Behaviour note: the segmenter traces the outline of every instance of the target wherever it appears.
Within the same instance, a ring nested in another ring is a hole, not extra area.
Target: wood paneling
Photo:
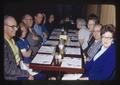
[[[100,23],[104,25],[107,24],[114,24],[112,25],[116,26],[116,10],[114,5],[101,5],[101,10]]]
[[[89,14],[96,14],[97,16],[97,5],[88,5],[87,13],[88,11],[87,16],[89,16]]]

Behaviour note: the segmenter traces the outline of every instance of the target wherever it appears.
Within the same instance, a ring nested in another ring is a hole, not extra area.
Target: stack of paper
[[[77,55],[81,55],[81,51],[80,48],[67,47],[65,49],[65,54],[70,54]]]
[[[37,54],[33,60],[32,59],[32,63],[39,64],[51,64],[54,57],[52,56],[54,55],[42,54]]]
[[[62,61],[61,67],[76,68],[82,68],[82,59],[80,58],[74,58],[68,57],[64,57]]]
[[[58,45],[58,41],[47,40],[45,43],[45,45],[53,45],[54,46]]]
[[[64,74],[64,77],[63,75],[62,80],[77,80],[83,75],[81,74]]]
[[[54,53],[55,49],[55,47],[53,46],[42,46],[38,51],[38,52],[43,53]]]

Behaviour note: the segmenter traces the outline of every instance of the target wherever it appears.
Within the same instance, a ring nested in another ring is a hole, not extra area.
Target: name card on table
[[[54,56],[53,58],[53,55],[43,54],[37,54],[32,61],[32,63],[39,64],[51,64],[53,60]]]
[[[76,68],[82,68],[82,59],[80,58],[74,58],[68,57],[64,57],[62,61],[61,67]]]
[[[38,52],[43,53],[54,53],[55,51],[55,47],[53,46],[41,46],[41,47],[38,51]]]

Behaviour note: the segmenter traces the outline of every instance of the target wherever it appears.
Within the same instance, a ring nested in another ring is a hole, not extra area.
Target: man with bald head
[[[17,23],[14,17],[10,16],[5,16],[4,19],[4,43],[5,41],[4,46],[4,78],[7,80],[17,80],[21,77],[23,77],[30,80],[31,80],[35,79],[30,75],[29,74],[27,71],[23,70],[21,70],[19,64],[20,66],[20,62],[21,60],[19,50],[16,44],[15,43],[14,39],[12,38],[15,36],[17,29],[18,31],[17,24]]]

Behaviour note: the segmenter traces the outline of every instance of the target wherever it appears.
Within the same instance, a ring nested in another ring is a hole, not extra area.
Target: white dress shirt
[[[88,44],[88,41],[90,33],[88,29],[84,26],[84,27],[81,28],[78,32],[78,39],[81,40],[79,39],[84,39],[84,41],[82,45],[83,51],[86,47],[87,49]]]

